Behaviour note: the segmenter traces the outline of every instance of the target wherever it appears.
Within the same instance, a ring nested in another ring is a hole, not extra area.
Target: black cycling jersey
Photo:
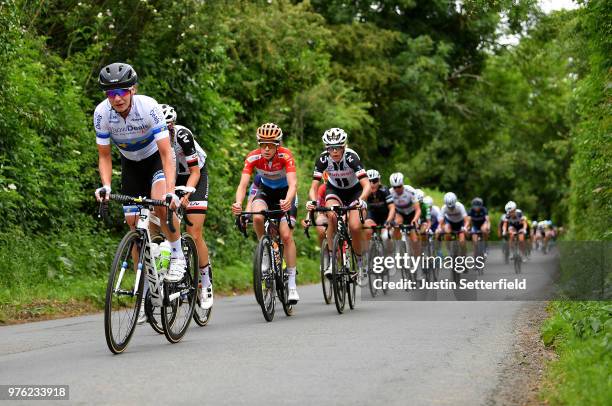
[[[324,170],[328,172],[328,183],[333,187],[337,189],[349,189],[354,187],[363,178],[367,176],[365,169],[361,163],[358,154],[350,148],[345,148],[345,152],[340,162],[335,162],[331,157],[329,152],[325,151],[321,153],[315,164],[313,179],[318,180],[322,179]]]

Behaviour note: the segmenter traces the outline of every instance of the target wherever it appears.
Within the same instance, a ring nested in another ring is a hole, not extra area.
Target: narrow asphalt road
[[[151,402],[172,404],[283,405],[291,404],[342,405],[475,405],[484,404],[496,388],[502,361],[512,351],[514,318],[520,316],[523,302],[493,302],[359,301],[355,310],[338,315],[333,304],[324,306],[319,285],[300,287],[301,300],[293,317],[286,317],[279,308],[273,323],[266,322],[252,295],[216,299],[213,317],[208,327],[197,327],[194,322],[181,343],[172,345],[145,324],[138,327],[125,353],[113,356],[106,347],[102,315],[39,322],[0,328],[0,384],[70,384],[70,404],[142,404]],[[524,275],[536,274],[541,258],[535,255],[530,266],[524,267]]]

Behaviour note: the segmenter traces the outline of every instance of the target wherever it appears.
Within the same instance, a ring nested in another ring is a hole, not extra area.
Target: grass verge
[[[549,309],[551,316],[542,326],[542,337],[544,344],[554,348],[559,357],[557,361],[549,364],[545,375],[541,397],[547,404],[556,405],[609,405],[612,397],[612,302],[552,302]]]

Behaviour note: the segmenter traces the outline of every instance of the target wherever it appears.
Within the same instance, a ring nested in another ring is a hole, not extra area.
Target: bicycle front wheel
[[[273,320],[275,311],[275,299],[276,293],[274,269],[272,253],[272,246],[271,239],[267,236],[263,236],[258,244],[253,269],[253,280],[255,295],[260,306],[265,319],[269,322]]]
[[[104,321],[106,341],[110,351],[116,354],[122,353],[128,345],[136,326],[142,298],[144,275],[144,257],[142,253],[143,239],[138,231],[130,231],[124,236],[119,245],[114,258],[108,280],[106,292]]]
[[[347,288],[346,271],[344,261],[344,240],[338,234],[334,238],[332,253],[332,282],[335,304],[338,313],[342,314],[345,307]]]
[[[172,343],[176,343],[182,339],[192,319],[196,301],[199,269],[197,248],[194,239],[188,234],[183,234],[182,239],[182,245],[186,262],[187,268],[183,278],[177,282],[170,282],[164,281],[164,296],[161,316],[165,335],[168,341]]]
[[[358,283],[357,278],[360,277],[355,254],[351,245],[349,244],[347,248],[348,263],[346,265],[345,271],[345,275],[347,286],[347,291],[349,306],[351,310],[355,308],[356,302],[356,288]]]
[[[369,287],[372,298],[373,297],[377,296],[382,287],[383,278],[383,274],[384,270],[380,272],[374,272],[374,264],[375,258],[384,256],[382,241],[374,237],[371,241],[371,244],[368,255],[368,271]]]
[[[331,259],[331,254],[328,248],[327,239],[326,237],[321,244],[320,263],[320,269],[321,283],[323,292],[324,300],[326,304],[330,304],[332,299],[333,291],[331,277],[325,275],[325,271],[327,268]]]

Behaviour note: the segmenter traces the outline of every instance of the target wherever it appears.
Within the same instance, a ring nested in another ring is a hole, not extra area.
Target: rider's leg
[[[296,288],[296,266],[297,262],[296,257],[296,247],[295,242],[293,238],[293,230],[290,228],[285,219],[282,219],[279,227],[280,237],[283,243],[284,249],[284,256],[287,267],[287,271],[289,276],[288,284],[289,288]]]
[[[253,215],[253,224],[258,240],[263,236],[264,232],[264,222],[265,220],[263,215]],[[267,210],[268,207],[265,201],[260,199],[258,199],[253,201],[252,206],[252,211],[255,212],[265,210]]]

